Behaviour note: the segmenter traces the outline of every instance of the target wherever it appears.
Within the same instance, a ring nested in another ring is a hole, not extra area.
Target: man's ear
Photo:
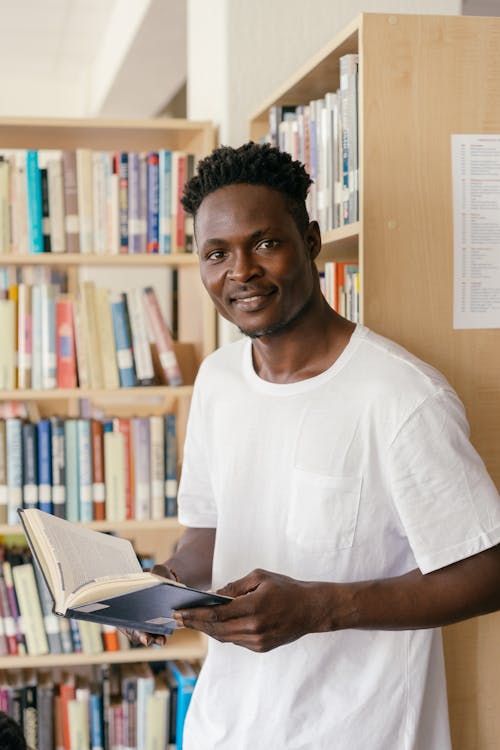
[[[315,260],[319,254],[321,249],[321,234],[318,222],[316,221],[311,221],[308,226],[304,235],[309,252],[311,260]]]

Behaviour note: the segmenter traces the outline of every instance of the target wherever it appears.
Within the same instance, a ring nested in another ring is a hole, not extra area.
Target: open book
[[[142,570],[130,541],[86,528],[36,509],[20,509],[18,512],[31,550],[39,564],[54,602],[54,613],[67,617],[140,630],[157,634],[169,634],[175,626],[171,611],[178,609],[219,604],[230,601],[230,597],[205,592],[187,587],[177,582]]]

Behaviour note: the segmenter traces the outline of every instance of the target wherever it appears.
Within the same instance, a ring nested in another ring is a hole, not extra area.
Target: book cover
[[[93,252],[97,254],[103,254],[107,252],[106,241],[106,165],[103,157],[103,153],[95,150],[92,154],[92,189],[93,203],[92,207],[93,215]]]
[[[0,658],[9,655],[9,644],[6,633],[5,626],[6,628],[5,616],[2,599],[0,597]]]
[[[149,322],[157,349],[158,355],[161,365],[166,383],[171,386],[178,386],[183,384],[183,379],[175,353],[173,339],[170,331],[162,315],[156,294],[153,287],[146,287],[143,291],[143,303]]]
[[[120,152],[115,155],[115,170],[118,174],[119,180],[119,216],[120,238],[120,253],[129,253],[128,211],[128,152]]]
[[[0,419],[0,523],[5,525],[8,521],[8,490],[7,467],[7,449],[6,426],[5,419]]]
[[[89,383],[90,388],[101,389],[104,383],[101,354],[101,349],[99,345],[99,334],[98,332],[99,324],[96,311],[96,291],[94,281],[83,281],[81,288],[81,303],[80,313],[82,317],[82,326],[84,334],[85,346],[85,358],[88,369]]]
[[[19,509],[19,515],[32,552],[39,562],[54,600],[54,609],[56,613],[69,617],[143,630],[154,633],[170,633],[173,627],[172,614],[174,609],[195,606],[210,606],[227,602],[230,598],[189,588],[173,580],[142,571],[131,541],[106,534],[60,519],[36,509],[27,510]]]
[[[158,415],[149,417],[150,427],[150,514],[151,519],[156,520],[162,519],[165,515],[165,447],[164,424],[164,418]]]
[[[10,252],[11,248],[10,204],[10,164],[8,159],[0,154],[0,255]]]
[[[147,156],[147,244],[146,249],[148,253],[159,253],[159,157],[158,152],[150,152]]]
[[[90,736],[90,743],[91,750],[104,750],[105,746],[104,741],[104,733],[103,712],[102,697],[96,685],[91,690],[89,698],[89,714]]]
[[[176,724],[176,746],[177,750],[182,750],[184,723],[196,682],[197,678],[197,674],[193,666],[186,660],[172,660],[167,663],[167,669],[170,669],[177,684],[177,702],[175,718]]]
[[[80,252],[84,254],[90,254],[94,252],[93,221],[93,184],[92,161],[92,151],[88,149],[76,149],[77,178],[77,196],[79,223]]]
[[[177,492],[178,488],[177,469],[177,439],[176,416],[173,412],[164,416],[165,422],[165,517],[173,517],[177,516]]]
[[[63,746],[64,750],[72,750],[71,741],[69,707],[70,702],[75,701],[75,689],[74,678],[68,678],[59,685],[60,707],[61,713]]]
[[[53,605],[52,598],[36,558],[32,558],[32,562],[35,578],[43,619],[44,626],[50,653],[57,654],[62,653],[62,645],[59,625],[60,619],[53,612]]]
[[[55,305],[56,327],[56,376],[58,388],[76,388],[77,382],[76,349],[75,346],[75,338],[73,314],[74,308],[74,298],[70,295],[60,295],[56,300]]]
[[[0,299],[0,329],[2,332],[2,344],[0,348],[0,389],[10,390],[15,388],[16,378],[16,303],[11,299]]]
[[[15,590],[12,573],[12,567],[9,560],[4,560],[2,563],[2,572],[7,590],[11,614],[14,620],[15,630],[18,652],[21,655],[26,654],[26,644],[23,627],[20,615],[19,606]]]
[[[26,172],[28,224],[29,253],[40,253],[44,252],[44,246],[42,224],[42,195],[41,176],[38,161],[38,150],[28,150],[26,153]]]
[[[57,417],[51,417],[51,460],[52,482],[52,511],[56,516],[64,518],[66,514],[65,446],[65,432],[64,419]]]
[[[40,419],[36,426],[37,430],[37,463],[38,485],[38,504],[40,509],[46,512],[51,513],[53,509],[52,500],[52,485],[51,424],[50,419]]]
[[[129,152],[128,157],[128,252],[133,254],[141,252],[141,239],[145,229],[142,223],[141,212],[140,181],[140,156],[138,152]]]
[[[102,364],[103,386],[107,389],[116,389],[120,387],[119,371],[117,357],[109,292],[106,288],[101,287],[94,289],[94,299],[96,307],[96,317],[99,323],[97,327],[97,332],[100,360]]]
[[[111,295],[110,300],[116,356],[120,385],[122,387],[132,387],[136,385],[136,381],[130,329],[126,302],[123,294]]]
[[[0,569],[0,608],[3,619],[3,624],[6,640],[8,653],[11,655],[18,655],[19,651],[17,638],[16,635],[16,622],[11,607],[7,586],[2,569]]]
[[[104,425],[104,462],[106,519],[113,521],[122,521],[126,519],[125,478],[125,449],[124,438],[122,434],[113,430],[113,423],[108,421]]]
[[[194,221],[194,217],[184,213],[185,241],[185,251],[192,254],[195,250]],[[185,182],[187,182],[195,175],[195,170],[196,158],[194,154],[187,153],[186,156],[186,175]]]
[[[51,252],[56,253],[66,253],[65,211],[63,167],[61,153],[54,152],[47,161],[48,189],[48,195],[50,222],[50,244]]]
[[[38,713],[36,675],[30,675],[23,689],[23,715],[22,722],[23,730],[28,748],[35,748],[38,744],[38,725],[42,718]]]
[[[11,220],[12,242],[12,252],[16,254],[26,254],[30,252],[28,230],[28,206],[27,187],[26,164],[26,150],[17,150],[14,155],[11,164]]]
[[[132,419],[132,436],[134,461],[135,517],[138,520],[147,520],[151,518],[151,493],[150,474],[151,452],[150,423],[148,417],[136,417]]]
[[[78,427],[76,419],[66,419],[64,423],[65,473],[65,492],[66,518],[70,521],[79,521],[79,508],[80,504],[79,499],[79,462],[78,439]]]
[[[124,458],[124,473],[125,511],[125,516],[127,520],[135,519],[134,486],[134,470],[131,425],[131,419],[122,417],[113,420],[113,430],[119,433],[123,436]]]
[[[89,369],[87,363],[87,355],[86,346],[87,346],[84,315],[84,306],[81,299],[74,299],[73,310],[73,317],[77,373],[78,387],[84,389],[89,387]]]
[[[31,387],[32,352],[32,325],[31,302],[31,286],[21,282],[18,286],[18,296],[17,311],[18,315],[17,336],[18,340],[17,344],[18,358],[18,387],[21,389],[27,389]]]
[[[39,750],[54,750],[54,686],[50,674],[46,672],[40,673],[38,673],[37,694],[37,701],[38,713],[41,719],[38,723],[38,746],[34,745]]]
[[[159,151],[159,254],[167,254],[171,252],[171,206],[172,202],[171,193],[172,167],[172,156],[171,151],[163,149]]]
[[[126,292],[126,301],[131,331],[132,345],[137,381],[138,385],[152,385],[154,382],[154,371],[151,350],[147,331],[145,313],[142,290],[139,288],[135,288]]]
[[[31,286],[32,300],[32,347],[31,370],[31,387],[36,390],[40,390],[43,388],[42,375],[42,311],[41,288],[41,284],[35,284]]]
[[[49,649],[43,619],[33,567],[30,562],[12,566],[13,580],[20,612],[23,622],[23,627],[28,655],[35,656],[49,653]]]
[[[56,287],[52,284],[45,284],[40,285],[41,328],[41,367],[42,389],[49,389],[55,388],[57,384],[56,330],[55,305]]]
[[[64,226],[67,252],[76,253],[80,252],[80,224],[78,198],[78,185],[77,156],[75,150],[64,150],[62,153],[62,163],[64,194]]]
[[[89,522],[93,520],[93,482],[92,459],[91,423],[89,419],[79,418],[77,421],[77,440],[78,462],[78,484],[79,506],[79,520],[83,522]]]
[[[9,525],[15,525],[17,522],[17,511],[22,505],[23,467],[22,444],[22,421],[18,418],[7,418],[6,423],[7,466],[8,508],[8,521]]]
[[[106,496],[105,489],[103,424],[100,420],[92,419],[91,423],[92,461],[92,482],[93,512],[94,520],[105,520],[106,516],[105,501]]]
[[[41,193],[42,209],[42,224],[43,246],[43,251],[47,253],[51,252],[51,223],[49,203],[49,191],[48,172],[47,167],[40,166]]]
[[[23,507],[27,508],[34,507],[38,507],[39,500],[38,491],[38,459],[37,436],[37,430],[36,426],[30,422],[24,422],[22,425],[23,475]]]

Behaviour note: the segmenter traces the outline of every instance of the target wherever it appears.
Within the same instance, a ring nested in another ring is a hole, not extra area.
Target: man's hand
[[[140,643],[144,646],[148,647],[154,644],[161,646],[165,646],[167,641],[167,636],[158,634],[154,634],[132,629],[122,628],[118,629],[127,636],[132,643]],[[152,573],[167,578],[176,580],[176,577],[168,566],[164,564],[156,564],[151,570]]]
[[[174,613],[174,617],[180,625],[201,631],[222,642],[231,642],[257,652],[264,652],[293,641],[305,634],[316,631],[312,603],[314,596],[314,591],[310,584],[290,578],[286,576],[258,569],[219,590],[217,593],[236,598],[231,603],[206,607],[199,607]]]

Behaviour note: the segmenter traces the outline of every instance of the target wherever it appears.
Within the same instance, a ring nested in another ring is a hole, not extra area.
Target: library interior
[[[499,750],[500,734],[500,0],[0,0],[0,649],[0,750]]]

